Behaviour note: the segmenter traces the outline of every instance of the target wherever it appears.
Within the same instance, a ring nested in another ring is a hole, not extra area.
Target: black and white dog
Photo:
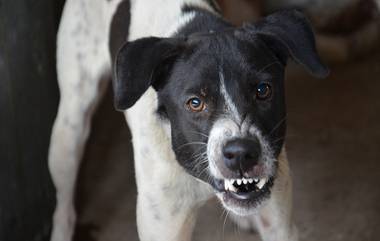
[[[114,68],[113,84],[116,108],[124,111],[133,137],[134,155],[138,190],[137,219],[139,236],[142,241],[190,241],[197,210],[208,198],[216,195],[225,208],[233,214],[236,222],[247,228],[255,227],[265,241],[297,241],[297,233],[292,221],[291,207],[292,185],[283,143],[286,129],[286,116],[284,90],[284,70],[289,57],[306,68],[315,76],[324,77],[328,72],[316,53],[313,32],[308,22],[302,14],[296,11],[286,11],[273,14],[255,24],[247,24],[242,27],[234,27],[220,16],[217,5],[211,0],[67,0],[58,35],[57,66],[61,100],[52,135],[49,157],[50,170],[57,190],[57,206],[54,218],[52,241],[69,241],[72,237],[75,215],[73,204],[73,194],[78,168],[89,132],[92,115]]]

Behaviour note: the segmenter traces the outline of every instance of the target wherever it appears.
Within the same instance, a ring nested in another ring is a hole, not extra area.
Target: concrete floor
[[[375,241],[380,240],[380,165],[380,55],[332,68],[330,78],[323,80],[313,79],[297,67],[290,66],[287,77],[288,125],[287,148],[294,179],[294,212],[300,235],[300,240],[317,241]],[[77,199],[77,206],[79,213],[79,223],[76,234],[76,241],[131,241],[138,240],[136,231],[135,216],[136,189],[134,179],[133,163],[131,157],[130,137],[121,114],[113,111],[110,94],[108,94],[96,115],[90,140],[80,174]],[[234,240],[259,240],[256,235],[239,231],[229,220],[224,225],[225,215],[215,200],[211,200],[201,212],[194,235],[195,241]]]

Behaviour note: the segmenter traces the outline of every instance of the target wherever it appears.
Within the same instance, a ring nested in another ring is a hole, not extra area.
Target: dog
[[[49,154],[49,167],[57,193],[57,205],[53,220],[52,241],[69,241],[72,237],[76,218],[73,202],[74,188],[80,162],[91,125],[91,118],[111,76],[113,86],[115,107],[124,113],[132,134],[138,195],[137,202],[137,222],[139,238],[143,241],[190,241],[197,209],[215,194],[226,210],[233,214],[233,218],[241,227],[256,228],[264,241],[298,241],[296,228],[292,220],[292,184],[284,144],[286,128],[286,114],[284,90],[284,73],[287,60],[291,59],[303,66],[314,76],[324,77],[329,73],[316,52],[313,32],[307,19],[297,10],[288,10],[275,13],[255,23],[248,23],[240,27],[236,27],[224,20],[216,3],[208,0],[67,0],[58,32],[57,47],[57,71],[61,98],[57,115],[52,132]]]

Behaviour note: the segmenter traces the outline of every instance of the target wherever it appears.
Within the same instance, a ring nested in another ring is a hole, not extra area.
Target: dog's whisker
[[[199,159],[198,163],[196,163],[192,169],[195,171],[200,167],[201,167],[208,163],[208,159]]]
[[[287,116],[285,115],[272,129],[268,135],[269,136],[271,136],[274,132],[274,131],[280,127],[283,122],[287,119]]]
[[[213,177],[209,174],[211,173],[207,173],[207,182],[210,183],[213,179]],[[208,167],[208,169],[209,169],[209,168]]]
[[[189,160],[194,159],[196,160],[197,159],[200,157],[206,157],[207,155],[207,150],[205,150],[205,151],[193,154],[189,159]]]
[[[222,208],[222,212],[220,216],[219,217],[221,220],[223,218],[226,211],[226,209],[224,208]]]
[[[190,159],[195,158],[196,159],[201,156],[206,156],[207,155],[207,151],[203,151],[205,152],[195,153],[190,157]]]
[[[260,69],[257,73],[260,74],[261,73],[266,69],[270,67],[275,64],[283,65],[282,64],[282,63],[278,61],[275,61],[267,65]]]
[[[202,160],[202,156],[197,162],[199,162],[195,165],[200,165],[208,163],[208,159],[204,157],[203,158]]]
[[[205,149],[202,151],[195,152],[193,155],[196,156],[204,155],[207,154],[207,147],[203,146],[201,146],[200,149],[203,148]]]
[[[203,142],[189,142],[191,143],[186,143],[182,145],[177,148],[176,147],[176,151],[186,146],[191,145],[207,145],[207,143]]]
[[[196,169],[199,165],[207,163],[208,159],[207,158],[207,153],[205,152],[201,153],[198,153],[197,155],[186,160],[186,162],[190,162],[195,163],[195,167],[194,165],[193,169]]]
[[[235,231],[235,235],[238,235],[236,236],[240,235],[241,231],[240,233],[241,229],[237,224],[234,229]]]
[[[242,226],[238,223],[235,223],[235,225],[233,225],[233,234],[235,237],[239,235],[240,233],[240,226]]]
[[[192,167],[192,171],[196,171],[200,165],[204,164],[208,162],[207,156],[207,152],[206,151],[204,152],[198,153],[194,156],[192,156],[188,159],[185,161],[188,162],[196,163],[194,167]]]
[[[275,144],[285,139],[285,137],[280,137],[282,138],[279,138],[273,141],[272,143]]]
[[[209,168],[207,165],[201,172],[199,175],[201,177],[204,172],[209,170]],[[209,177],[210,177],[210,176],[209,175]],[[209,181],[209,180],[208,179],[208,181]]]
[[[190,131],[188,132],[198,134],[207,138],[209,137],[209,136],[203,133],[195,131]]]
[[[225,227],[227,220],[228,216],[230,212],[228,209],[227,211],[224,219],[222,232],[223,234],[223,240],[225,236]]]
[[[195,165],[192,169],[194,170],[192,171],[195,171],[200,167],[205,164],[207,164],[207,159],[206,161],[204,160],[202,161],[201,161]]]

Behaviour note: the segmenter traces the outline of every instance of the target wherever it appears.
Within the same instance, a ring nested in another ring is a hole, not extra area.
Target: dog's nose
[[[247,172],[258,163],[258,161],[261,151],[259,140],[256,138],[251,138],[249,139],[237,139],[227,142],[223,149],[223,153],[225,165],[232,171]]]

